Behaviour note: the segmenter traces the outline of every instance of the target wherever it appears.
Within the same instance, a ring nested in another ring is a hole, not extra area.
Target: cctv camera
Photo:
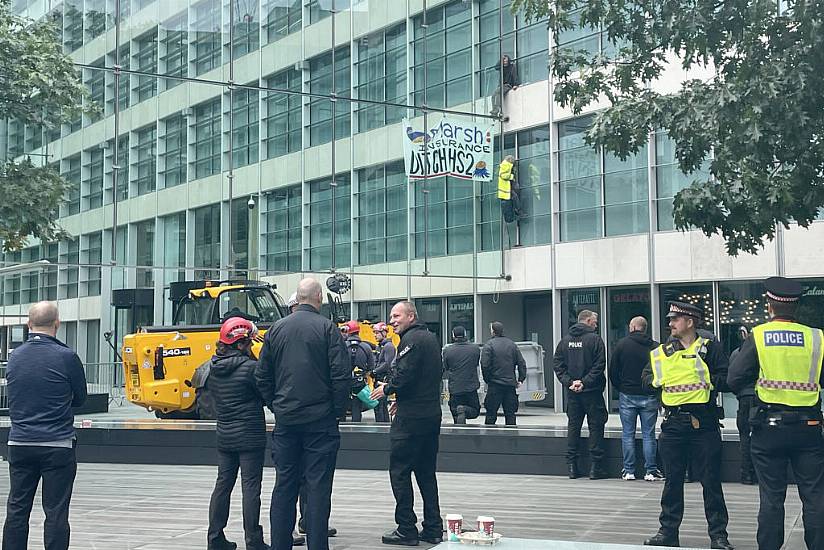
[[[247,203],[247,206],[249,210],[253,210],[255,208],[256,204],[254,197],[255,196],[250,196],[250,197]]]

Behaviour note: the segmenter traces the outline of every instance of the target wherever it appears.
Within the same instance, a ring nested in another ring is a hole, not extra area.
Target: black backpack
[[[214,397],[207,386],[208,379],[212,363],[210,359],[197,368],[192,378],[192,386],[194,387],[196,396],[195,407],[197,413],[197,417],[202,420],[212,420],[216,419],[216,406]]]

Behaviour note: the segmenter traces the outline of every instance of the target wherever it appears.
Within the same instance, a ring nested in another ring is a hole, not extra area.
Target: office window
[[[99,364],[100,358],[99,350],[100,340],[100,320],[85,321],[86,337],[86,353],[84,365],[92,365]]]
[[[428,10],[426,14],[427,30],[423,29],[423,14],[413,17],[413,85],[415,105],[427,105],[438,108],[451,107],[471,101],[472,97],[472,37],[471,2],[456,1],[444,6]],[[426,66],[426,76],[424,79],[424,66]],[[426,31],[426,43],[423,42]]]
[[[302,141],[302,95],[273,92],[267,96],[266,140],[267,158],[273,158],[301,150]],[[267,87],[300,92],[302,85],[302,77],[301,72],[291,68],[274,75],[267,80]]]
[[[334,234],[335,258],[335,267],[344,267],[350,265],[351,245],[350,181],[348,173],[336,175],[337,188],[330,187],[330,179],[317,180],[309,183],[310,201],[309,218],[306,222],[309,235],[309,250],[310,270],[325,270],[332,267],[331,248]],[[335,212],[335,222],[333,228],[332,217],[333,201]]]
[[[405,23],[392,27],[357,40],[358,54],[358,61],[355,66],[358,79],[356,90],[356,97],[376,101],[385,101],[393,103],[406,104],[406,42]],[[405,109],[397,107],[360,103],[356,103],[358,122],[358,131],[363,132],[400,121],[405,115]]]
[[[104,182],[103,165],[104,149],[97,147],[86,151],[86,155],[87,163],[85,169],[85,180],[82,185],[84,195],[83,198],[84,210],[91,210],[103,206],[103,186]]]
[[[102,68],[105,60],[101,58],[91,64],[95,67],[100,67],[99,69],[95,68],[84,69],[86,77],[85,84],[89,92],[89,99],[97,111],[86,114],[90,124],[100,120],[104,114],[106,87],[105,81],[106,73]]]
[[[126,287],[126,270],[123,266],[127,263],[128,241],[128,234],[127,227],[123,226],[118,226],[114,236],[116,248],[114,261],[115,265],[120,267],[114,267],[111,271],[111,283],[112,289],[122,289]],[[111,236],[111,229],[109,233]]]
[[[154,191],[156,188],[156,125],[152,125],[135,131],[137,142],[135,148],[135,166],[136,174],[135,183],[138,196]]]
[[[82,113],[77,113],[74,118],[66,122],[64,128],[67,130],[62,134],[65,136],[69,135],[81,129],[83,121]],[[76,69],[76,73],[78,80],[82,80],[83,76],[83,72],[80,68]]]
[[[188,39],[186,13],[162,24],[162,53],[161,57],[162,63],[162,72],[166,75],[180,77],[187,76],[188,60]],[[168,78],[164,80],[166,90],[173,88],[183,81],[176,78]]]
[[[302,9],[301,0],[264,0],[265,4],[266,16],[264,23],[264,28],[267,43],[271,43],[290,34],[301,30],[303,7]]]
[[[85,0],[85,23],[86,43],[106,32],[106,21],[107,17],[106,8],[106,0]]]
[[[329,94],[334,92],[341,96],[348,97],[350,93],[350,51],[348,46],[335,51],[335,64],[334,87],[333,91],[332,58],[331,51],[309,60],[310,71],[309,92],[319,94]],[[334,113],[335,121],[335,140],[350,135],[350,106],[348,101],[341,101],[333,102],[328,99],[312,97],[310,101],[310,145],[314,146],[332,141],[332,105],[336,105]]]
[[[158,32],[156,28],[136,39],[136,43],[137,51],[135,57],[137,71],[156,73],[158,70]],[[135,90],[138,103],[156,95],[157,91],[157,78],[146,76],[132,78],[136,85]]]
[[[136,280],[138,288],[153,288],[153,270],[149,266],[154,266],[154,252],[155,222],[153,219],[135,224],[136,246],[136,263],[138,267],[136,271],[137,275]]]
[[[43,146],[44,140],[44,130],[43,126],[35,125],[26,125],[25,130],[25,134],[24,153],[30,153]]]
[[[570,13],[570,19],[573,24],[572,28],[562,31],[556,35],[556,47],[571,54],[581,54],[593,57],[600,54],[606,57],[615,57],[622,43],[610,41],[607,32],[602,28],[597,28],[589,26],[580,26],[580,9]]]
[[[83,23],[82,0],[66,0],[64,9],[63,32],[63,41],[65,53],[71,53],[80,48],[83,44]]]
[[[110,78],[106,94],[107,99],[106,104],[106,110],[107,114],[113,113],[115,96],[118,98],[120,110],[125,110],[130,106],[131,80],[131,75],[127,72],[122,72],[120,75],[119,87],[116,94],[114,88],[115,84],[113,72]],[[119,63],[123,69],[130,69],[130,47],[128,42],[119,48]],[[108,54],[108,62],[113,66],[116,62],[115,50]]]
[[[102,240],[102,233],[98,232],[82,237],[83,249],[81,253],[81,263],[85,264],[82,270],[82,275],[81,296],[100,296],[101,284]]]
[[[659,286],[660,298],[661,341],[665,342],[670,336],[669,319],[665,318],[669,310],[669,302],[678,301],[692,304],[700,308],[703,312],[703,318],[697,327],[710,331],[714,331],[714,316],[713,291],[711,283],[684,285],[686,284],[664,285]]]
[[[310,0],[306,3],[309,14],[309,24],[313,24],[329,17],[331,17],[333,5],[334,5],[335,13],[339,13],[343,10],[349,8],[349,0]]]
[[[60,288],[60,298],[75,298],[78,296],[79,262],[80,258],[79,249],[79,239],[75,238],[64,241],[65,250],[61,253],[59,263],[61,264],[62,274]]]
[[[194,53],[195,76],[199,76],[221,65],[221,15],[220,8],[222,3],[212,0],[208,0],[192,7],[193,15],[193,21],[192,26],[194,33],[193,41]]]
[[[604,200],[605,236],[611,236],[642,233],[649,231],[649,205],[648,152],[646,144],[638,153],[622,160],[610,153],[604,153],[604,176],[603,180]]]
[[[221,97],[194,107],[195,159],[194,173],[190,175],[194,180],[219,173],[221,169]]]
[[[4,305],[13,305],[20,304],[21,296],[21,274],[7,275],[3,278],[3,301]],[[21,264],[21,251],[9,253],[4,253],[4,266],[13,266]]]
[[[264,247],[263,252],[265,269],[269,272],[299,272],[302,267],[302,198],[301,184],[274,190],[267,193],[264,197],[264,225],[263,233]]]
[[[388,164],[358,170],[358,191],[355,198],[357,207],[356,222],[357,233],[356,240],[356,264],[362,265],[405,260],[407,256],[407,181],[403,162],[395,162]]]
[[[236,2],[234,12],[235,22],[234,20],[232,56],[236,59],[259,49],[260,43],[260,24],[258,14],[258,1],[252,2]]]
[[[160,157],[164,189],[186,183],[187,123],[186,118],[180,112],[167,118],[162,121],[165,131],[163,139],[163,153]]]
[[[32,270],[21,274],[21,283],[20,287],[21,293],[21,303],[33,303],[39,300],[40,269]],[[21,262],[22,264],[38,261],[40,258],[41,247],[37,246],[24,249],[21,252]]]
[[[675,156],[675,144],[663,130],[655,133],[655,156],[656,192],[657,228],[660,231],[674,230],[673,204],[674,198],[679,191],[688,187],[694,181],[706,181],[709,177],[709,161],[706,162],[704,167],[692,174],[686,174],[681,171]]]
[[[20,121],[13,119],[9,119],[7,122],[7,152],[9,158],[13,158],[22,155],[24,151],[25,125]]]
[[[58,283],[59,273],[57,265],[58,261],[58,244],[55,243],[41,245],[41,252],[42,258],[47,260],[55,265],[44,268],[41,272],[42,274],[40,278],[42,286],[42,292],[39,299],[56,301],[58,294]]]
[[[479,251],[499,250],[501,246],[501,204],[497,196],[497,169],[503,157],[516,154],[516,135],[511,133],[504,136],[503,153],[501,150],[500,137],[495,137],[493,143],[493,164],[495,168],[494,176],[490,182],[478,182],[479,193],[477,199],[478,223],[476,228],[478,247]],[[505,238],[508,246],[518,244],[514,241],[515,233],[507,227]]]
[[[196,269],[195,274],[195,279],[210,279],[219,276],[219,271],[203,268],[220,268],[221,216],[220,205],[216,204],[200,208],[194,211],[195,225],[194,261]]]
[[[450,177],[439,177],[426,180],[417,180],[411,183],[414,187],[414,211],[415,257],[451,255],[472,252],[473,248],[473,181]],[[424,189],[428,190],[428,202],[425,196]]]
[[[80,212],[81,194],[81,156],[79,153],[64,160],[64,169],[63,176],[66,181],[68,186],[64,209],[66,215],[72,215]]]
[[[259,154],[259,120],[258,91],[246,89],[235,89],[232,94],[233,125],[232,132],[232,163],[235,168],[258,162]]]
[[[117,176],[117,200],[122,201],[128,199],[129,195],[129,140],[128,133],[120,137],[118,141],[118,155],[116,163],[113,157],[114,153],[114,139],[108,140],[107,154],[110,169],[107,171],[106,184],[110,186],[114,170],[114,164],[118,165]],[[111,195],[107,194],[106,203],[111,204]],[[107,187],[108,191],[111,192],[111,188]]]
[[[551,214],[550,199],[551,195],[550,180],[550,132],[547,126],[523,131],[516,133],[517,149],[517,160],[516,173],[520,187],[521,210],[520,229],[520,244],[526,246],[544,244],[551,242]]]
[[[163,264],[165,268],[174,267],[184,268],[186,264],[186,212],[184,211],[163,218],[163,227],[164,237],[162,242],[163,250]],[[181,281],[185,280],[185,269],[173,270],[164,269],[164,284],[174,281]]]

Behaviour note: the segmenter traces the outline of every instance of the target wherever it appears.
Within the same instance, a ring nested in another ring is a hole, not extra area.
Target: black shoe
[[[644,541],[644,546],[676,547],[680,546],[679,540],[677,535],[668,535],[660,531],[656,535]]]
[[[720,537],[711,541],[710,549],[730,550],[734,550],[734,548],[726,537]]]
[[[383,534],[381,541],[383,544],[392,545],[415,546],[419,545],[419,539],[416,537],[406,537],[396,530]]]
[[[301,535],[293,535],[293,546],[303,546],[307,543],[306,542],[305,536]]]
[[[431,544],[440,544],[443,540],[443,534],[435,534],[431,535],[427,534],[421,534],[418,540]]]
[[[569,464],[568,467],[569,478],[572,479],[576,479],[580,477],[580,473],[578,470],[577,466],[573,464]]]
[[[592,467],[590,471],[589,478],[592,480],[606,479],[610,476],[602,469],[596,467]]]
[[[261,541],[262,542],[250,544],[248,542],[246,545],[246,550],[271,550],[269,545]],[[294,541],[293,544],[294,546]]]
[[[337,534],[337,529],[335,528],[330,528],[332,527],[328,528],[328,537],[335,537]],[[298,532],[301,536],[306,534],[305,527],[303,524],[299,523],[298,526]]]
[[[740,480],[741,483],[745,485],[756,485],[757,483],[755,475],[752,473],[742,473]]]
[[[237,550],[237,544],[228,540],[224,539],[223,541],[215,542],[208,544],[208,550]]]

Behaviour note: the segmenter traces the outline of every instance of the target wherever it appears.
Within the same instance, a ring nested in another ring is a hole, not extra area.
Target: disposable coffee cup
[[[456,542],[460,541],[459,536],[462,532],[462,525],[463,519],[462,515],[458,514],[448,514],[446,517],[448,533],[448,540],[451,542]]]
[[[492,538],[494,534],[494,526],[495,522],[494,517],[488,516],[478,516],[477,521],[477,528],[479,533],[488,538]]]

